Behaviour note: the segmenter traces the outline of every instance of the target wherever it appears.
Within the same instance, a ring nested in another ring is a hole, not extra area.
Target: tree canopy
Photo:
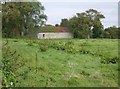
[[[60,25],[60,26],[67,27],[68,27],[69,22],[68,19],[64,18],[66,19],[62,19]]]
[[[109,38],[114,39],[118,38],[120,33],[119,32],[120,29],[115,26],[113,26],[106,28],[104,31],[103,35],[105,38]]]
[[[68,20],[69,19],[62,19],[61,22],[61,26],[66,26],[74,33],[74,37],[77,38],[89,38],[91,37],[96,38],[101,37],[102,32],[103,28],[103,26],[101,22],[102,21],[100,20],[105,18],[105,16],[101,14],[101,13],[96,10],[92,9],[90,9],[86,11],[81,13],[75,13],[77,14]]]
[[[35,26],[41,26],[46,22],[47,18],[48,17],[44,14],[44,10],[45,10],[43,5],[39,2],[7,2],[3,4],[2,5],[2,30],[3,36],[10,37],[16,36],[20,36],[22,33],[23,32],[24,34],[28,34],[31,30],[33,30]]]

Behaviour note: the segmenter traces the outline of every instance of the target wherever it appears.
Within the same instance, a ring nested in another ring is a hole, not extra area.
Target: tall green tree
[[[109,27],[104,30],[103,36],[106,38],[117,39],[119,36],[119,28],[115,27],[117,26],[111,26],[113,27]]]
[[[103,15],[99,12],[98,11],[93,9],[90,9],[86,11],[81,13],[76,13],[76,15],[69,19],[68,22],[64,19],[64,20],[62,18],[62,23],[61,21],[62,25],[64,21],[64,23],[66,22],[68,23],[67,25],[70,30],[74,33],[74,37],[77,38],[91,38],[89,37],[97,38],[102,37],[103,27],[102,22],[101,24],[101,19],[105,18],[104,15]]]
[[[69,20],[69,30],[70,28],[73,33],[74,33],[74,37],[77,38],[88,38],[90,33],[89,26],[88,22],[89,24],[88,19],[88,18],[83,16],[83,14],[81,14],[77,13],[77,16],[75,16]]]
[[[69,21],[69,20],[65,18],[61,20],[60,26],[67,27],[68,27]]]
[[[101,13],[96,10],[92,9],[90,9],[86,11],[87,16],[90,18],[91,25],[90,26],[91,29],[93,33],[92,34],[93,38],[100,38],[102,34],[103,28],[104,28],[101,22],[102,21],[100,20],[105,18],[105,16],[101,14]]]
[[[2,24],[2,29],[3,35],[4,33],[7,37],[20,36],[22,32],[26,33],[26,34],[35,28],[33,27],[39,25],[40,25],[40,26],[44,24],[47,19],[47,17],[44,13],[44,8],[40,2],[7,2],[3,4],[2,5],[2,20],[3,26]]]

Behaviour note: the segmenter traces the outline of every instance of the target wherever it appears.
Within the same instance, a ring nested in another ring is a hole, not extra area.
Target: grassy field
[[[117,87],[118,85],[118,40],[116,39],[73,39],[43,40],[37,40],[31,39],[33,40],[20,39],[3,39],[3,43],[7,40],[8,40],[8,45],[10,46],[12,50],[16,50],[17,54],[21,54],[20,55],[25,62],[25,65],[15,70],[17,77],[16,75],[15,82],[15,86],[22,87],[73,87]]]

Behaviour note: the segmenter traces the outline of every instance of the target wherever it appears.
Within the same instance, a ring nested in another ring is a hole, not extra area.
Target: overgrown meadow
[[[118,59],[119,61],[118,54],[118,40],[116,39],[53,39],[49,40],[23,39],[3,39],[2,56],[2,86],[5,87],[117,87],[118,85]]]

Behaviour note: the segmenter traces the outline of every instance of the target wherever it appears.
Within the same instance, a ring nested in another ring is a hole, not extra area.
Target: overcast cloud
[[[118,1],[116,0],[113,3],[112,1],[108,2],[101,1],[99,2],[79,2],[81,1],[77,2],[48,2],[46,1],[42,2],[42,4],[45,8],[45,13],[48,17],[47,25],[48,24],[53,24],[51,25],[60,24],[61,19],[64,18],[68,18],[68,19],[75,15],[75,14],[79,12],[80,13],[85,11],[89,9],[95,9],[100,12],[105,16],[105,19],[102,20],[103,25],[106,27],[113,26],[113,25],[118,26]],[[76,0],[72,0],[70,1],[74,1]]]

